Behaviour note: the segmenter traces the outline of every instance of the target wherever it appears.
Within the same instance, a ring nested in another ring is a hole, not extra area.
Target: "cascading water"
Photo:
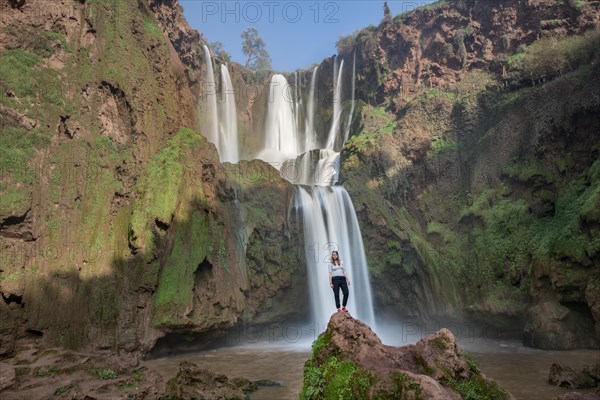
[[[237,115],[234,89],[227,66],[222,64],[220,67],[221,83],[221,96],[219,100],[217,89],[212,60],[208,47],[203,45],[205,59],[206,61],[206,72],[205,76],[206,86],[204,96],[206,100],[206,109],[200,110],[199,115],[205,115],[205,119],[200,121],[200,130],[207,138],[211,142],[217,147],[221,162],[238,162],[240,158],[239,153],[237,125]]]
[[[269,89],[268,104],[268,108],[265,127],[263,148],[258,153],[257,158],[270,162],[276,167],[279,167],[280,163],[286,160],[294,158],[301,153],[298,143],[298,133],[296,115],[294,111],[297,105],[292,96],[289,85],[285,77],[279,74],[272,75]]]
[[[340,150],[348,137],[354,106],[354,90],[355,58],[352,70],[352,99],[347,121],[344,117],[345,110],[342,105],[344,61],[336,57],[334,63],[331,125],[326,132],[319,132],[315,124],[315,101],[316,81],[318,68],[314,69],[311,78],[306,110],[304,110],[299,88],[300,74],[296,73],[293,78],[296,86],[292,91],[284,75],[276,74],[271,77],[262,144],[254,157],[269,162],[280,170],[281,175],[295,185],[294,208],[303,225],[306,246],[305,248],[309,278],[313,322],[324,328],[335,306],[329,282],[327,265],[332,251],[338,250],[341,258],[347,268],[351,284],[348,308],[353,315],[374,327],[374,316],[367,264],[360,229],[350,197],[343,187],[336,186],[340,167]],[[235,101],[231,80],[226,65],[221,65],[221,100],[217,108],[217,94],[208,99],[208,113],[211,118],[207,137],[216,144],[222,161],[237,162],[239,158]],[[207,60],[207,85],[214,85],[214,76],[209,52],[205,45],[205,56]],[[218,121],[217,130],[214,121]]]
[[[296,185],[293,205],[303,225],[313,321],[324,328],[335,306],[329,282],[327,265],[332,251],[337,249],[348,270],[351,286],[348,306],[354,316],[374,327],[374,316],[366,258],[359,226],[350,197],[343,187],[336,185],[340,167],[340,154],[334,150],[335,145],[342,147],[348,135],[353,109],[353,101],[347,121],[342,121],[342,78],[344,61],[336,58],[334,66],[333,113],[330,128],[320,140],[314,126],[315,104],[314,100],[317,68],[313,70],[303,133],[298,123],[300,114],[300,97],[297,91],[295,98],[281,96],[268,102],[266,134],[264,152],[270,149],[285,153],[287,159],[280,167],[280,175]],[[271,85],[286,86],[287,82],[282,75],[273,75]],[[354,93],[354,80],[355,66],[353,64],[352,89]],[[285,149],[282,144],[286,140],[290,145]],[[304,135],[304,142],[297,140]],[[318,149],[319,143],[325,147]],[[299,82],[296,74],[295,82]]]
[[[341,119],[341,110],[342,112],[341,103],[342,75],[344,63],[343,59],[338,66],[338,58],[336,57],[334,65],[333,88],[333,111],[332,122],[326,144],[325,143],[325,148],[334,148],[335,142],[338,135]]]
[[[214,74],[213,65],[209,49],[205,44],[203,46],[206,63],[205,84],[204,97],[206,101],[206,108],[205,121],[201,121],[200,126],[207,126],[207,129],[202,130],[209,141],[213,143],[219,148],[219,137],[218,126],[219,124],[217,106],[217,89]],[[199,116],[204,113],[199,112]]]
[[[305,146],[306,149],[311,149],[315,148],[316,140],[316,134],[314,126],[314,109],[315,87],[316,78],[317,76],[318,66],[314,68],[312,75],[308,97],[306,117],[305,133],[306,137]]]
[[[219,148],[222,162],[230,162],[234,163],[239,161],[239,154],[236,107],[234,90],[230,75],[226,65],[221,64],[222,96],[219,129]]]
[[[366,259],[360,229],[352,203],[348,194],[342,186],[296,186],[295,193],[294,205],[303,221],[306,257],[307,261],[313,318],[319,327],[324,327],[335,308],[329,283],[327,265],[329,261],[331,251],[338,250],[341,258],[347,268],[350,282],[350,294],[348,307],[352,314],[374,328],[374,317],[371,293]]]

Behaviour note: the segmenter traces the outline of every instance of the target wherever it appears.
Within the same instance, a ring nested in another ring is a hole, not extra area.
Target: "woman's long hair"
[[[333,251],[332,254],[331,260],[332,264],[337,265],[341,265],[339,254],[337,251]],[[334,252],[337,256],[337,257],[335,260],[333,257]]]

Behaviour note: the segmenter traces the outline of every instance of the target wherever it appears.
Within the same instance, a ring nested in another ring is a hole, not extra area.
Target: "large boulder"
[[[331,317],[327,329],[314,343],[312,356],[305,365],[303,389],[301,393],[301,399],[351,398],[378,399],[435,399],[460,400],[475,392],[482,398],[498,400],[515,399],[512,395],[481,373],[473,360],[458,346],[452,333],[446,329],[442,329],[436,333],[426,337],[414,345],[399,347],[386,346],[367,325],[345,313],[338,313]]]
[[[566,388],[573,388],[578,389],[593,388],[600,385],[600,361],[592,365],[586,366],[581,369],[577,369],[557,363],[553,363],[550,369],[548,382],[555,385]]]

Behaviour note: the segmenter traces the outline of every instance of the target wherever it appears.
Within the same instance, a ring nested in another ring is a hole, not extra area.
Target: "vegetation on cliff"
[[[569,18],[575,23],[566,32],[564,20],[551,25],[544,17],[558,5],[542,3],[539,15],[527,22],[541,31],[541,39],[524,39],[518,48],[510,39],[517,25],[506,25],[486,39],[489,20],[468,18],[458,2],[435,3],[436,13],[424,8],[356,34],[354,48],[363,58],[380,57],[377,83],[367,73],[363,74],[361,99],[381,106],[397,123],[391,134],[372,135],[370,108],[362,107],[356,135],[349,140],[344,152],[343,178],[354,200],[364,208],[359,214],[367,243],[377,243],[367,249],[377,299],[391,311],[410,316],[415,304],[429,304],[419,313],[442,314],[460,310],[499,329],[522,331],[527,345],[545,348],[597,347],[600,334],[600,299],[594,283],[599,279],[594,268],[600,254],[597,233],[598,182],[596,176],[599,142],[591,127],[598,122],[598,91],[600,32],[585,22],[595,11],[583,3]],[[469,23],[462,36],[465,64],[455,64],[434,51],[431,32],[438,32],[437,48],[456,46],[451,32]],[[415,60],[405,57],[402,61],[393,44],[397,42],[408,48],[414,46],[418,37],[422,47]],[[532,11],[509,2],[498,13],[516,16],[511,23]],[[426,292],[443,293],[448,302],[442,307],[426,298]],[[400,282],[412,282],[401,291],[389,282],[390,275]],[[438,33],[442,20],[455,27]],[[406,68],[414,62],[419,68],[416,76]],[[546,317],[551,312],[561,316],[557,322]],[[443,270],[449,277],[436,287]],[[364,181],[372,193],[365,194]]]

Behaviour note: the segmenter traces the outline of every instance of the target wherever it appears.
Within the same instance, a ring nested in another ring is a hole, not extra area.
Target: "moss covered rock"
[[[380,340],[368,326],[345,313],[338,313],[331,317],[326,331],[314,342],[312,355],[305,365],[304,372],[304,383],[300,399],[440,399],[499,400],[515,398],[480,372],[474,361],[457,345],[454,337],[449,330],[443,329],[434,334],[427,336],[416,344],[397,348],[383,345]]]

